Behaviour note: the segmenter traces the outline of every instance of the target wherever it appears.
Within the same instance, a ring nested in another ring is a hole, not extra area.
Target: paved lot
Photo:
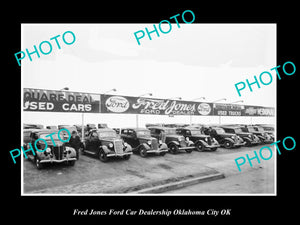
[[[167,179],[175,179],[179,177],[189,176],[193,174],[210,174],[218,171],[225,174],[226,179],[236,175],[240,176],[256,168],[262,167],[264,163],[272,164],[273,160],[263,161],[259,164],[253,161],[254,167],[252,168],[246,163],[242,168],[242,172],[238,171],[234,161],[236,157],[244,156],[247,152],[250,156],[253,150],[259,150],[260,146],[254,147],[244,147],[236,149],[229,149],[220,148],[215,152],[199,152],[195,151],[190,154],[183,152],[177,155],[167,154],[164,156],[151,156],[146,158],[142,158],[138,155],[133,155],[129,160],[113,159],[106,163],[102,162],[93,156],[81,155],[79,161],[77,161],[74,167],[68,166],[62,164],[50,165],[41,170],[37,170],[33,162],[23,159],[24,173],[24,194],[28,193],[81,194],[122,193],[127,193],[132,191],[131,187],[153,182],[154,183]],[[273,180],[270,175],[267,179],[271,186],[273,185]],[[241,190],[241,193],[245,193],[245,190]],[[267,191],[273,190],[272,187]],[[273,167],[270,165],[271,171]],[[204,193],[212,193],[208,191]],[[239,193],[238,190],[234,193]]]

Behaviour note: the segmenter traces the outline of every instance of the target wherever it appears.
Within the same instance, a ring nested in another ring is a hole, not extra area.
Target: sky
[[[153,28],[153,24],[22,24],[22,39],[21,50],[33,51],[33,45],[38,46],[41,41],[51,41],[53,49],[49,55],[43,55],[39,58],[32,54],[33,62],[26,58],[22,62],[22,83],[24,88],[36,88],[58,90],[67,87],[72,91],[98,93],[103,93],[114,88],[118,90],[114,94],[120,95],[137,96],[151,92],[154,98],[169,98],[180,97],[184,100],[190,100],[201,97],[205,97],[206,101],[210,102],[223,98],[227,98],[221,103],[228,103],[240,100],[246,105],[257,105],[271,107],[276,107],[276,78],[270,85],[259,88],[253,87],[254,91],[244,90],[240,98],[235,89],[234,84],[248,79],[254,81],[254,75],[258,76],[264,71],[270,71],[275,79],[275,72],[269,70],[276,66],[276,24],[185,24],[181,22],[179,28],[172,22],[172,30],[167,34],[160,33],[158,38],[154,32],[150,41],[146,34],[140,41],[140,46],[135,39],[134,32]],[[24,123],[37,123],[46,125],[69,124],[80,124],[82,120],[82,113],[63,113],[23,112],[22,118]],[[197,123],[219,123],[219,117],[191,116],[176,116],[172,117],[164,116],[140,115],[138,119],[141,126],[146,123],[157,122],[176,123],[187,123],[191,121]],[[136,122],[136,115],[89,114],[85,113],[84,117],[85,123],[107,123],[112,127],[134,126]],[[273,123],[276,118],[222,117],[220,122],[229,123],[235,122],[244,123]],[[72,45],[66,45],[60,40],[61,49],[58,49],[54,42],[49,39],[55,36],[60,35],[67,31],[72,31],[77,38]]]

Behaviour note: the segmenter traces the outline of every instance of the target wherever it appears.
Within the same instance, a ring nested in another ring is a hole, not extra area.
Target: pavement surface
[[[190,154],[183,151],[177,155],[167,154],[164,156],[153,155],[146,158],[142,158],[138,155],[132,155],[129,160],[117,159],[112,159],[105,164],[95,157],[88,155],[80,155],[80,158],[73,167],[62,164],[47,165],[41,170],[37,170],[33,162],[23,159],[23,193],[27,194],[125,194],[132,193],[140,189],[146,188],[170,182],[176,182],[185,179],[204,176],[221,173],[225,175],[225,179],[203,183],[201,185],[209,185],[201,192],[197,189],[186,189],[170,190],[169,194],[196,193],[265,193],[274,193],[274,175],[273,158],[267,161],[261,160],[260,164],[253,160],[253,168],[246,164],[242,166],[242,172],[239,172],[235,164],[234,159],[246,154],[253,155],[253,150],[259,150],[261,146],[256,146],[252,147],[243,147],[235,149],[229,149],[219,148],[214,152],[200,152],[194,151]],[[264,171],[268,174],[264,178],[268,188],[263,189],[259,188],[255,189],[255,185],[243,188],[242,184],[236,186],[235,190],[225,188],[221,185],[216,186],[214,182],[234,182],[235,178],[240,181],[249,181],[244,175],[251,176],[259,183],[262,175],[260,171]],[[210,189],[209,184],[212,186]]]

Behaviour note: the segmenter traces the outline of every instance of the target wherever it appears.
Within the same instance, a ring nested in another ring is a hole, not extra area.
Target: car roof
[[[150,129],[158,129],[162,130],[171,129],[175,130],[176,128],[167,127],[155,126],[151,126],[147,128]]]
[[[51,133],[56,132],[56,133],[60,130],[56,129],[36,129],[33,131],[31,132],[38,133]]]
[[[185,127],[179,127],[175,129],[178,130],[176,129],[180,130],[178,129],[183,130],[199,130],[197,127],[189,126]]]
[[[94,129],[91,131],[114,131],[115,133],[115,130],[111,128],[97,128],[99,129]]]
[[[124,127],[126,128],[121,128],[121,130],[130,129],[137,131],[138,130],[148,130],[146,131],[150,130],[147,128],[143,128],[137,127],[139,128],[133,127]]]
[[[222,125],[219,127],[224,128],[230,128],[234,129],[241,128],[239,126],[235,125]]]

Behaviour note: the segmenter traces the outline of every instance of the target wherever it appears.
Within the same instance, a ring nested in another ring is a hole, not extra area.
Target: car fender
[[[194,142],[190,140],[188,142],[188,146],[194,146]]]
[[[178,146],[180,145],[178,141],[170,141],[168,144],[168,146],[172,144],[174,144]]]
[[[197,140],[195,143],[195,145],[199,144],[197,143],[200,142],[205,146],[209,145],[204,141],[200,139],[201,140]]]
[[[99,148],[102,149],[107,155],[110,151],[107,146],[104,145]]]
[[[76,157],[76,152],[74,148],[66,146],[66,151],[70,151],[71,152],[67,155],[70,157]]]
[[[147,143],[143,143],[138,147],[143,146],[144,146],[145,149],[148,150],[150,149],[149,145],[145,144]]]
[[[227,137],[223,139],[226,141],[226,140],[232,142],[230,143],[235,143],[233,142],[235,141],[230,138]]]
[[[36,157],[41,160],[46,158],[45,154],[43,153],[45,152],[41,152],[37,151],[34,153],[36,153]]]
[[[127,143],[126,142],[127,145],[124,151],[125,152],[132,152],[132,148],[131,145],[130,145]]]
[[[248,137],[244,137],[242,138],[244,141],[248,140],[246,141],[252,142],[252,140]]]
[[[159,149],[168,149],[168,147],[165,143],[161,143],[159,146]]]
[[[258,138],[261,139],[265,140],[266,138],[261,135],[257,135]]]

